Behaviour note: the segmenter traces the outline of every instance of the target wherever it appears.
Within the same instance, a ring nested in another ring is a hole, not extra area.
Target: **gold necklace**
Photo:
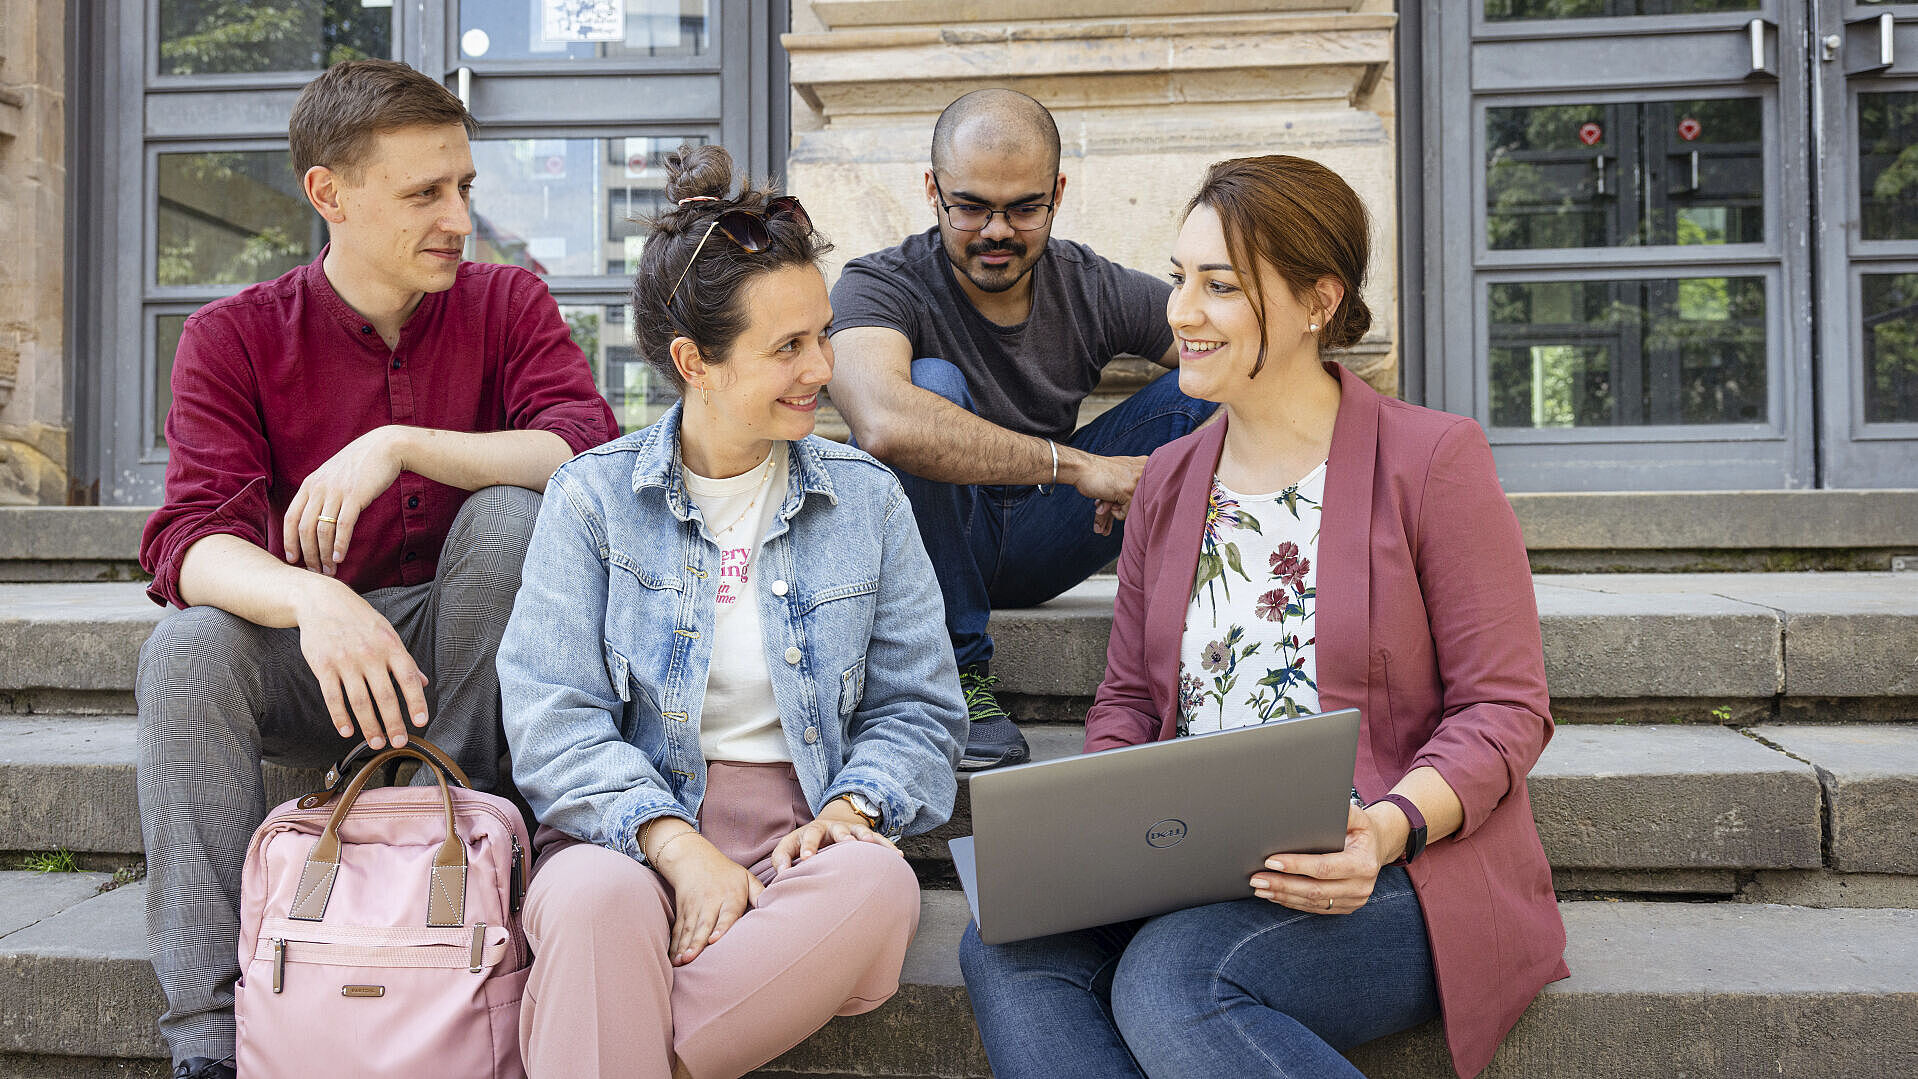
[[[713,532],[715,540],[726,535],[743,522],[754,509],[761,495],[766,491],[768,476],[761,476],[756,484],[753,495],[744,510],[727,525]],[[773,461],[773,454],[769,451],[767,458],[752,470],[768,469]]]

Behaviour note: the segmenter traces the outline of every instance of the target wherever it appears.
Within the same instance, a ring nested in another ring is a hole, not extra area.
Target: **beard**
[[[964,246],[965,260],[958,268],[981,292],[994,293],[1006,291],[1018,283],[1033,267],[1037,260],[1027,261],[1029,247],[1024,241],[1016,238],[1005,240],[975,239]],[[975,260],[981,255],[1003,253],[1011,255],[1012,261],[1003,267],[991,267],[978,264]]]

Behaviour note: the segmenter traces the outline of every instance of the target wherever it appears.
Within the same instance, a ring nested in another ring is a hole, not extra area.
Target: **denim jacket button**
[[[787,663],[791,665],[797,665],[800,661],[802,657],[800,649],[795,646],[787,649],[784,654],[784,658]]]
[[[816,744],[820,738],[817,726],[808,726],[804,733],[804,739],[807,744]]]
[[[785,580],[781,579],[773,581],[770,587],[774,595],[783,597],[789,592],[789,586]]]

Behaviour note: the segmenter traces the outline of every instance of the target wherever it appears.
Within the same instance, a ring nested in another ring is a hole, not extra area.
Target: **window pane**
[[[1758,98],[1488,108],[1486,170],[1488,245],[1493,250],[1633,246],[1651,244],[1708,245],[1763,242],[1764,165],[1762,105]]]
[[[653,370],[637,353],[629,318],[630,310],[624,305],[562,304],[560,309],[574,340],[586,355],[600,389],[612,407],[622,431],[630,432],[656,421],[680,396],[669,379]]]
[[[1870,240],[1918,239],[1918,92],[1897,93],[1861,93],[1858,97],[1858,123],[1861,237]]]
[[[155,347],[153,362],[155,375],[150,449],[159,449],[165,446],[164,426],[171,399],[170,377],[187,314],[157,315],[155,330]]]
[[[478,178],[473,193],[473,234],[468,246],[469,259],[520,265],[543,275],[627,275],[636,269],[645,231],[633,218],[658,214],[665,206],[663,157],[683,143],[703,144],[701,135],[651,138],[482,140],[472,144]]]
[[[1634,280],[1503,283],[1490,286],[1490,371],[1493,426],[1553,428],[1683,424],[1763,423],[1768,418],[1764,280],[1755,276]]]
[[[158,155],[157,260],[155,279],[159,285],[231,285],[267,280],[315,257],[324,240],[320,218],[310,207],[292,173],[289,152],[283,151],[227,151]]]
[[[706,55],[710,47],[711,0],[463,0],[459,4],[460,54],[463,61],[618,60],[626,61]]]
[[[163,75],[289,71],[318,71],[344,59],[391,58],[393,0],[159,0],[159,72]]]
[[[1864,333],[1864,401],[1866,422],[1918,422],[1918,274],[1864,275],[1861,280]]]
[[[1733,11],[1755,11],[1760,9],[1760,0],[1483,0],[1486,21],[1498,21],[1654,15],[1678,15]]]

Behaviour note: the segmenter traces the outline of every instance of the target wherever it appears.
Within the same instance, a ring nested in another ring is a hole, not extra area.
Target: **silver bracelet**
[[[1049,494],[1052,487],[1056,487],[1058,480],[1058,457],[1056,445],[1052,440],[1047,439],[1048,447],[1051,454],[1052,468],[1052,479],[1050,484],[1044,485],[1034,485],[1041,495]]]

